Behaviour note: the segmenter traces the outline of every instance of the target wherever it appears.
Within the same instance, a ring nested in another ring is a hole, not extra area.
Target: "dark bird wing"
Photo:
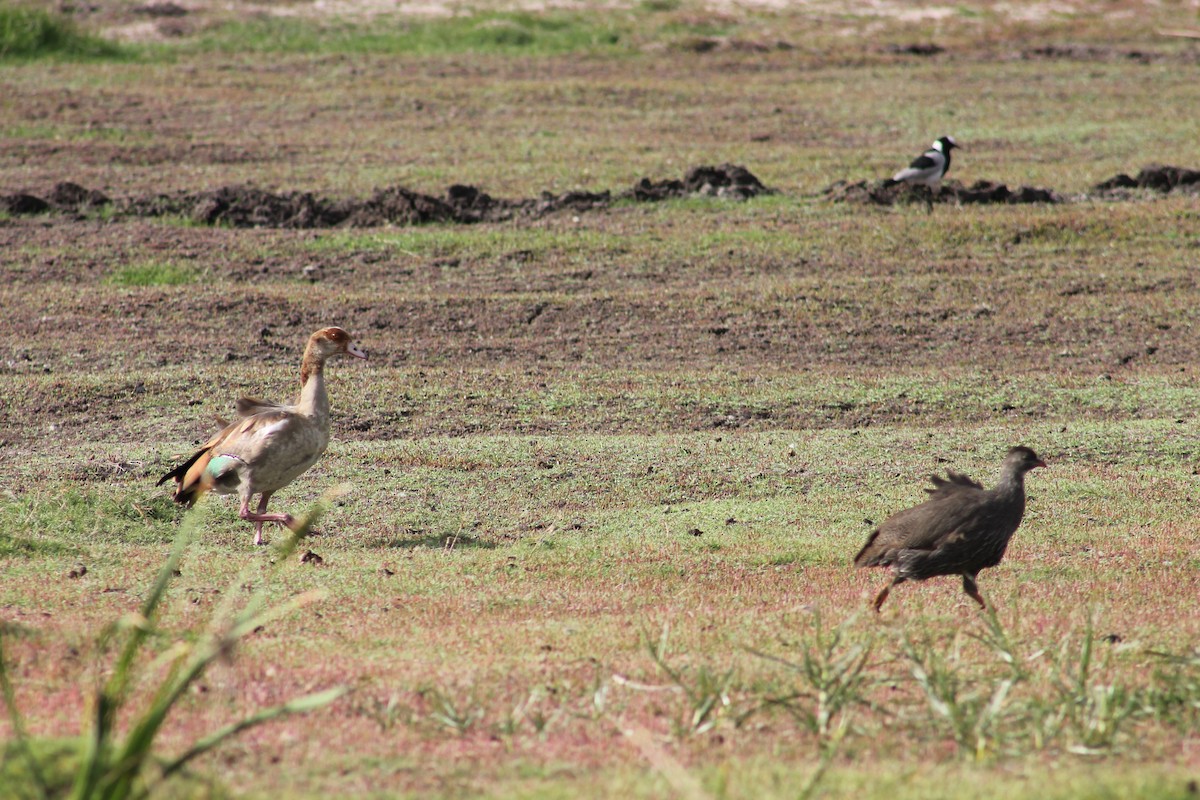
[[[932,496],[923,503],[895,514],[883,522],[871,535],[853,561],[859,567],[893,564],[901,550],[933,551],[956,541],[974,538],[978,526],[989,517],[985,510],[992,496],[978,483],[960,473],[949,472],[947,480],[933,475],[934,488],[928,490]]]
[[[934,157],[928,154],[922,154],[909,163],[909,169],[921,171],[941,166],[941,162]]]
[[[935,487],[924,490],[935,498],[949,496],[965,489],[985,490],[981,483],[970,478],[964,474],[948,470],[946,479],[934,474],[929,477]]]
[[[896,173],[892,178],[893,183],[902,182],[923,183],[940,178],[946,165],[946,157],[941,153],[935,150],[928,150],[922,155],[913,160],[908,167]]]

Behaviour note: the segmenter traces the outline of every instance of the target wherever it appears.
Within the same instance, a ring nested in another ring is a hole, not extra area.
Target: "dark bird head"
[[[948,153],[951,149],[960,148],[960,146],[952,136],[943,136],[935,141],[933,146],[937,149],[944,153]]]
[[[1046,463],[1030,448],[1022,446],[1017,446],[1010,449],[1005,460],[1005,467],[1009,468],[1019,474],[1023,474],[1033,469],[1047,467]]]
[[[952,136],[945,136],[938,139],[934,142],[933,147],[943,153],[947,153],[952,149],[960,147]]]

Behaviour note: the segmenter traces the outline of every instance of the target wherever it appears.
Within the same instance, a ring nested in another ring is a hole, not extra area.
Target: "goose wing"
[[[236,405],[236,412],[239,417],[250,417],[267,411],[288,410],[294,408],[290,405],[249,397],[238,398]]]
[[[189,506],[232,471],[247,469],[263,469],[268,473],[276,472],[269,467],[276,450],[284,462],[278,471],[286,474],[299,462],[306,460],[305,445],[314,438],[305,431],[307,421],[283,407],[276,406],[270,410],[243,417],[226,426],[202,445],[191,457],[160,478],[158,486],[172,478],[177,482],[175,500]],[[309,465],[320,455],[319,451],[308,461]]]

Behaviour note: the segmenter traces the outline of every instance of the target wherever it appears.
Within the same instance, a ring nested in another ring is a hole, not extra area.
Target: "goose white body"
[[[262,523],[271,522],[291,526],[294,520],[286,513],[266,513],[267,502],[274,492],[286,486],[313,466],[324,452],[329,442],[330,408],[324,377],[324,363],[331,356],[342,354],[365,359],[366,355],[342,328],[321,329],[310,337],[301,365],[301,392],[296,404],[289,405],[249,398],[238,399],[237,406],[239,419],[225,426],[186,461],[161,478],[159,485],[172,478],[176,481],[175,501],[189,506],[206,492],[238,495],[241,501],[239,513],[241,518],[255,523],[255,544],[262,544]],[[253,495],[260,495],[257,511],[249,510]]]

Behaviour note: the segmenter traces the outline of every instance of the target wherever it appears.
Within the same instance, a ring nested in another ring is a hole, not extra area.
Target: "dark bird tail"
[[[202,479],[205,468],[211,455],[210,451],[206,448],[198,451],[187,460],[164,475],[156,482],[157,487],[172,479],[176,481],[176,488],[173,497],[174,501],[190,508],[209,488]]]
[[[873,550],[873,546],[880,532],[878,528],[873,531],[864,545],[855,557],[852,564],[856,567],[867,567],[880,565],[880,558],[882,554]]]

